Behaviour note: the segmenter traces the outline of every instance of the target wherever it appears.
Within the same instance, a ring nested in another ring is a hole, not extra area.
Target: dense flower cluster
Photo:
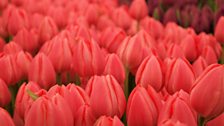
[[[148,15],[150,8],[145,0],[134,0],[128,5],[121,5],[118,0],[9,0],[0,0],[0,126],[7,126],[121,126],[205,126],[224,126],[224,66],[220,64],[224,62],[222,51],[222,45],[224,41],[224,17],[220,18],[214,30],[214,35],[196,31],[192,28],[184,28],[173,22],[164,25]],[[200,20],[206,21],[208,20],[199,16]],[[200,22],[195,23],[201,26]]]

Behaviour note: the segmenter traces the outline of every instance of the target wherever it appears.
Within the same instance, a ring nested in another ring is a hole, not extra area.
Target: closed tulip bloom
[[[59,37],[61,36],[56,36],[51,40],[47,42],[42,46],[41,51],[42,52],[46,54],[51,61],[57,73],[61,73],[67,71],[71,69],[72,57],[72,52],[70,44],[68,39],[67,38]]]
[[[109,75],[105,76],[94,76],[91,78],[90,79],[87,84],[86,91],[90,98],[90,105],[92,108],[94,113],[97,118],[101,116],[102,115],[112,116],[116,115],[120,118],[121,118],[125,110],[126,102],[125,98],[124,93],[120,85],[113,76]],[[100,89],[100,94],[99,92]]]
[[[167,51],[167,53],[168,57],[175,58],[185,58],[185,55],[182,48],[181,49],[180,45],[173,43],[169,45]]]
[[[159,109],[155,101],[154,100],[153,96],[149,95],[149,94],[145,88],[139,85],[137,85],[131,93],[128,99],[126,114],[127,122],[128,126],[149,126],[153,126],[157,124],[157,120],[159,111]],[[157,100],[159,100],[158,98]]]
[[[16,43],[21,46],[24,50],[30,52],[30,53],[34,53],[37,50],[38,46],[38,42],[36,38],[35,40],[35,36],[34,33],[31,32],[24,28],[22,29],[15,35],[13,39],[15,42]]]
[[[0,97],[1,95],[0,100],[0,107],[3,107],[7,105],[11,100],[11,95],[9,90],[5,82],[0,78]]]
[[[8,4],[8,0],[2,0],[0,3],[0,10],[2,11]]]
[[[117,116],[114,116],[113,118],[109,116],[102,116],[95,122],[94,126],[124,126],[124,125],[121,121]]]
[[[208,46],[204,47],[201,53],[201,56],[205,58],[205,59],[209,66],[210,65],[216,63],[218,63],[218,59],[216,54],[215,51],[211,46],[207,45]]]
[[[28,77],[29,81],[32,81],[37,82],[40,86],[41,87],[45,89],[49,89],[52,86],[56,84],[56,75],[55,71],[51,62],[45,54],[41,53],[40,53],[35,56],[30,65],[30,68],[28,73]]]
[[[163,68],[162,63],[159,58],[153,55],[150,57],[148,57],[144,59],[138,69],[136,76],[136,84],[139,84],[146,88],[150,85],[157,91],[159,91],[163,86],[164,81]]]
[[[167,68],[165,80],[165,85],[168,92],[168,93],[173,94],[177,91],[181,90],[181,89],[189,93],[190,92],[195,80],[195,76],[191,65],[187,60],[179,58],[176,59],[170,62]]]
[[[0,39],[0,54],[2,52],[5,45],[5,41],[1,38]]]
[[[197,126],[197,120],[195,112],[193,110],[190,105],[189,100],[190,100],[189,96],[190,95],[183,91],[179,91],[181,92],[176,92],[173,96],[169,97],[163,106],[159,115],[158,124],[159,125],[160,125],[169,120],[178,121],[181,123],[186,124],[188,126]]]
[[[13,41],[10,42],[4,46],[3,51],[4,53],[9,54],[15,54],[21,51],[22,51],[22,50],[21,46]]]
[[[224,124],[224,113],[220,115],[212,120],[208,122],[207,122],[206,126],[223,126]]]
[[[222,28],[224,25],[224,16],[223,16],[221,17],[220,17],[217,24],[216,23],[215,32],[215,36],[218,41],[218,42],[223,43],[224,43],[224,35],[223,37],[224,31],[223,32]]]
[[[76,112],[75,116],[74,117],[74,122],[75,122],[74,126],[92,126],[94,123],[96,119],[96,118],[93,113],[92,110],[91,106],[87,104],[86,105],[82,105]]]
[[[52,17],[52,18],[56,24],[59,29],[61,29],[65,27],[67,23],[67,13],[69,13],[65,11],[67,10],[63,8],[65,7],[59,6],[50,6],[48,9],[48,13],[47,11],[48,16]]]
[[[124,88],[125,74],[125,70],[123,65],[119,57],[115,54],[108,54],[106,58],[106,63],[105,67],[104,72],[105,75],[109,74],[114,76],[114,78],[118,81],[122,88]],[[115,68],[117,69],[114,69]]]
[[[199,76],[195,82],[194,86],[190,94],[190,101],[192,106],[195,110],[195,111],[199,113],[199,115],[207,119],[208,120],[214,118],[218,116],[224,112],[224,97],[223,92],[224,84],[223,80],[224,74],[224,66],[219,64],[213,64],[206,68],[203,73]]]
[[[143,18],[148,15],[148,8],[146,3],[145,0],[133,0],[130,6],[129,11],[130,15],[134,18],[138,20],[142,19]]]
[[[14,124],[12,119],[9,114],[5,109],[1,108],[0,109],[0,121],[2,126],[15,126],[15,124]]]
[[[58,29],[57,26],[54,21],[51,17],[45,17],[41,22],[38,29],[39,40],[39,44],[41,45],[45,43],[45,42],[49,40],[58,33]]]
[[[88,77],[94,75],[99,75],[103,73],[104,68],[105,64],[105,60],[102,53],[101,52],[100,48],[97,43],[93,40],[89,41],[90,40],[80,39],[77,43],[73,50],[73,68],[76,73],[78,73],[79,76],[84,77]]]
[[[45,125],[50,126],[54,126],[58,125],[63,126],[73,126],[74,124],[72,113],[66,101],[58,94],[57,94],[51,98],[47,97],[48,96],[43,96],[34,101],[27,113],[25,120],[25,126],[31,126],[29,125],[36,126],[43,126]]]
[[[198,57],[198,59],[194,61],[194,64],[193,62],[192,67],[194,71],[196,78],[203,72],[208,65],[206,60],[202,57],[200,57],[202,56]]]

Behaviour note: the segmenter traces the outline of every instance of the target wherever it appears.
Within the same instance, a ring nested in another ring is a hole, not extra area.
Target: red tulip
[[[9,1],[7,0],[1,0],[0,5],[0,11],[4,10],[4,9],[8,4]]]
[[[190,92],[194,82],[195,78],[195,76],[192,67],[187,60],[186,60],[179,58],[177,59],[175,59],[169,63],[167,68],[165,81],[165,85],[167,90],[170,94],[174,94],[177,91],[181,90],[181,89],[189,93]]]
[[[172,119],[168,120],[160,124],[157,125],[159,126],[188,126],[186,124],[179,122],[181,121],[170,120]]]
[[[94,115],[93,114],[92,109],[89,105],[85,104],[87,105],[82,105],[76,112],[75,116],[74,117],[74,122],[75,122],[74,126],[92,126],[94,123],[96,119]]]
[[[141,86],[139,85],[137,85],[131,93],[128,100],[126,113],[127,123],[130,126],[152,126],[157,124],[157,119],[160,107],[161,103],[160,99],[155,95],[151,95],[154,93],[150,92],[154,90],[151,87],[148,93],[147,90]]]
[[[194,61],[194,63],[192,65],[196,78],[201,74],[208,65],[206,61],[203,57],[199,56],[201,57],[198,57],[198,59]]]
[[[98,45],[94,40],[88,41],[90,40],[80,39],[77,43],[73,50],[73,68],[76,73],[78,73],[79,76],[84,77],[88,77],[94,75],[99,75],[103,73],[103,71],[105,64],[104,58]]]
[[[108,54],[106,58],[106,63],[105,67],[104,72],[105,75],[110,74],[114,76],[114,77],[119,83],[124,90],[125,73],[125,70],[123,65],[119,57],[115,54]],[[117,69],[114,69],[115,68]]]
[[[112,118],[113,117],[102,116],[95,122],[94,126],[124,126],[124,125],[121,121],[117,116],[115,116]]]
[[[126,103],[124,93],[120,85],[113,76],[109,75],[106,76],[93,76],[88,82],[86,89],[86,91],[90,98],[90,106],[91,106],[96,117],[100,117],[102,115],[112,116],[116,115],[121,118],[125,110],[125,107]],[[101,97],[100,99],[98,98]],[[100,94],[99,92],[100,90]]]
[[[29,81],[33,81],[38,83],[42,88],[48,89],[52,86],[56,84],[56,75],[55,71],[51,62],[45,54],[41,53],[40,53],[36,55],[30,65],[30,67],[28,73],[28,77]]]
[[[219,64],[213,64],[206,68],[202,74],[198,77],[194,84],[195,86],[192,88],[190,96],[190,99],[192,107],[199,113],[199,115],[207,119],[208,120],[214,118],[218,116],[224,112],[224,95],[222,94],[224,89],[224,83],[223,79],[224,75],[224,66]]]
[[[137,85],[138,84],[139,84],[146,88],[150,85],[157,91],[159,91],[163,86],[164,82],[163,65],[159,58],[153,55],[150,57],[148,57],[144,59],[138,69],[135,80]]]
[[[218,63],[218,58],[216,54],[214,49],[210,46],[205,46],[207,47],[204,47],[201,53],[201,56],[205,58],[205,59],[209,66],[210,65],[216,63]]]
[[[25,120],[25,126],[38,126],[42,125],[43,126],[45,125],[50,126],[54,126],[58,125],[63,126],[73,126],[74,124],[72,113],[66,101],[58,94],[57,94],[51,98],[47,97],[48,96],[43,96],[34,101],[27,113]]]
[[[1,95],[0,100],[0,106],[3,107],[5,106],[9,103],[11,99],[11,95],[9,90],[5,82],[0,78],[0,97]]]
[[[223,44],[224,42],[224,33],[223,29],[224,23],[224,16],[220,17],[217,24],[216,23],[215,32],[215,36],[218,41],[219,42]]]
[[[208,122],[207,122],[206,126],[223,126],[224,124],[224,114],[222,114],[212,120]]]
[[[0,108],[0,121],[2,126],[15,126],[15,125],[12,120],[12,119],[7,111],[2,108]]]
[[[5,41],[1,38],[0,39],[0,52],[2,52],[5,45]]]
[[[148,15],[148,8],[146,3],[145,0],[133,0],[130,6],[129,11],[130,15],[134,18],[138,20],[142,19],[143,18]]]
[[[16,43],[12,41],[10,42],[4,46],[3,51],[4,53],[9,54],[15,54],[21,51],[22,51],[22,50],[21,46]]]
[[[167,53],[168,57],[175,58],[184,58],[185,56],[185,55],[182,48],[181,49],[180,45],[173,43],[169,45],[167,51]]]

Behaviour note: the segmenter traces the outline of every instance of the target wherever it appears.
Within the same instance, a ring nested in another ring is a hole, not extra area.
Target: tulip
[[[115,53],[126,36],[126,34],[122,29],[114,27],[109,27],[105,29],[102,33],[100,39],[100,46],[104,47],[105,48],[110,52],[114,52]]]
[[[21,46],[16,43],[12,41],[13,42],[10,42],[4,46],[3,51],[4,53],[9,54],[15,54],[21,51],[22,51],[22,50]]]
[[[12,120],[12,119],[7,111],[2,108],[0,108],[0,121],[2,126],[15,126],[15,125]]]
[[[117,52],[118,55],[121,59],[125,66],[129,68],[130,71],[134,74],[135,74],[142,61],[144,60],[144,58],[152,54],[152,48],[153,48],[155,44],[155,40],[147,33],[143,30],[140,31],[132,37],[127,37],[124,39]]]
[[[89,4],[87,8],[86,9],[85,13],[84,14],[87,19],[89,25],[93,25],[97,23],[99,16],[100,18],[99,13],[100,13],[99,10],[100,9],[98,4]]]
[[[124,126],[124,125],[121,121],[117,116],[115,116],[112,118],[113,117],[102,116],[95,122],[94,126]]]
[[[216,63],[218,63],[218,59],[214,49],[210,46],[205,46],[207,47],[204,47],[201,53],[201,55],[204,59],[205,57],[205,59],[209,66],[210,65]]]
[[[138,20],[139,20],[143,18],[148,15],[148,8],[146,3],[145,0],[133,0],[129,8],[129,12],[132,17]]]
[[[7,28],[8,32],[12,35],[16,35],[18,31],[19,31],[23,28],[29,28],[29,20],[27,12],[25,10],[14,8],[8,18],[8,23]]]
[[[123,65],[119,57],[115,54],[108,54],[106,58],[106,63],[105,67],[104,72],[105,75],[110,74],[114,76],[115,78],[119,83],[124,90],[125,73],[125,70]],[[117,69],[114,69],[115,68]]]
[[[180,92],[176,92],[173,96],[169,97],[163,106],[159,115],[158,124],[159,125],[160,125],[165,122],[169,120],[178,121],[181,123],[185,124],[189,126],[197,126],[197,119],[195,113],[191,107],[189,101],[190,99],[189,94],[181,90]]]
[[[30,65],[30,67],[28,73],[28,77],[29,81],[32,81],[37,82],[40,86],[41,87],[45,89],[49,89],[51,86],[55,85],[56,81],[56,76],[55,71],[51,62],[45,54],[41,53],[40,53],[35,56]]]
[[[223,126],[224,124],[224,114],[222,114],[212,120],[208,122],[207,122],[206,126]]]
[[[163,87],[164,79],[163,71],[163,67],[162,63],[159,58],[153,55],[150,57],[148,57],[143,60],[139,68],[138,69],[136,76],[136,84],[139,84],[146,88],[150,85],[157,91],[158,91]]]
[[[124,93],[120,85],[113,76],[109,75],[105,76],[94,76],[91,78],[90,79],[87,84],[86,91],[90,98],[90,105],[92,108],[94,113],[97,118],[101,116],[102,115],[112,116],[116,115],[120,118],[121,118],[125,110],[125,107],[126,103]],[[100,90],[101,93],[99,93],[99,88]],[[101,97],[100,99],[98,98]]]
[[[208,120],[212,119],[218,116],[224,112],[224,95],[222,94],[224,89],[224,84],[223,80],[224,74],[224,66],[219,64],[213,64],[206,68],[203,73],[199,76],[195,82],[190,94],[190,100],[191,104],[195,111],[196,111],[200,114],[199,115],[205,118]]]
[[[108,28],[109,27],[115,27],[115,22],[113,22],[111,18],[107,15],[103,15],[99,17],[97,24],[97,28],[102,31]]]
[[[95,75],[99,75],[103,73],[103,71],[105,64],[105,60],[97,43],[93,40],[89,41],[90,40],[80,39],[77,43],[73,50],[73,68],[76,73],[78,73],[79,76],[83,77],[87,77],[97,74]]]
[[[58,125],[63,126],[73,126],[74,124],[72,113],[68,105],[64,99],[58,94],[57,94],[51,98],[47,97],[48,96],[43,96],[34,101],[27,113],[25,120],[25,126],[30,126],[30,125],[34,126],[38,126],[42,125],[43,126],[45,125],[50,126],[54,126]]]
[[[179,122],[181,121],[168,120],[160,124],[157,125],[159,126],[188,126],[186,124]]]
[[[38,29],[39,41],[40,45],[44,44],[44,43],[52,38],[52,37],[58,33],[58,29],[57,26],[54,21],[51,17],[45,17],[41,22]]]
[[[91,36],[90,32],[88,28],[84,26],[74,25],[69,25],[66,29],[70,32],[71,36],[75,38],[73,39],[83,38],[84,39],[91,40],[92,37]]]
[[[185,55],[182,48],[177,44],[172,43],[172,45],[171,43],[168,47],[167,52],[168,57],[175,58],[184,58],[185,56]]]
[[[194,71],[196,77],[198,77],[205,69],[208,65],[206,61],[203,57],[199,56],[201,57],[198,57],[198,59],[194,61],[193,65],[192,63],[192,67]]]
[[[47,55],[51,61],[51,62],[54,67],[56,72],[59,73],[61,73],[70,70],[71,66],[72,58],[72,52],[71,47],[67,38],[59,37],[61,36],[57,36],[52,39],[52,40],[47,42],[42,46],[41,51]]]
[[[148,126],[152,126],[157,124],[157,120],[160,106],[157,106],[159,102],[162,102],[160,101],[159,101],[158,97],[154,97],[157,95],[151,95],[150,96],[151,92],[147,92],[147,90],[141,86],[139,85],[137,85],[131,93],[128,99],[126,114],[127,122],[128,126]],[[158,103],[156,103],[157,101]],[[152,91],[152,88],[151,89]]]
[[[42,96],[42,95],[46,94],[46,91],[40,89],[40,88],[37,83],[31,82],[27,83],[23,83],[20,87],[17,94],[15,102],[15,108],[13,118],[14,122],[16,125],[17,126],[24,126],[24,124],[25,114],[27,110],[34,101],[30,95],[28,94],[28,90],[32,92],[38,96]]]
[[[74,126],[92,126],[94,123],[96,119],[94,115],[93,116],[92,108],[88,105],[82,105],[77,111],[74,117],[74,122],[75,122]]]
[[[177,22],[178,23],[177,11],[180,11],[178,10],[174,7],[172,7],[168,9],[164,15],[163,19],[163,23],[166,24],[169,22]]]
[[[34,33],[31,32],[24,28],[20,30],[16,35],[15,37],[14,35],[13,41],[19,45],[26,51],[31,52],[29,53],[33,53],[37,50],[38,46],[38,42],[35,38],[35,37]]]
[[[221,17],[220,17],[216,25],[215,30],[215,36],[218,42],[222,43],[223,45],[224,41],[224,34],[223,36],[224,32],[222,28],[224,25],[224,16],[223,16]]]
[[[4,9],[8,4],[8,0],[2,0],[0,3],[0,11],[4,10]]]
[[[5,82],[0,78],[0,97],[1,95],[0,100],[0,106],[3,107],[5,106],[9,103],[11,99],[11,95],[9,90]]]
[[[175,59],[168,64],[168,67],[166,73],[165,81],[165,85],[167,90],[170,94],[174,94],[177,91],[181,90],[181,89],[189,93],[190,92],[192,87],[194,83],[195,77],[192,67],[187,60],[181,59],[182,58],[179,58]]]
[[[0,54],[2,52],[5,45],[5,41],[1,38],[0,39]]]

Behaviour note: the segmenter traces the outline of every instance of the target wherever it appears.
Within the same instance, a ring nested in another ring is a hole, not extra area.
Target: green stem
[[[75,77],[75,84],[77,85],[81,85],[80,77],[76,74]]]
[[[126,77],[124,85],[124,91],[126,98],[127,99],[128,99],[129,91],[129,72],[128,68],[125,68],[125,76],[126,74],[125,78]]]
[[[198,119],[198,126],[205,126],[206,122],[205,118],[200,116]]]
[[[56,76],[56,81],[58,85],[61,85],[62,83],[61,74],[59,72]]]

